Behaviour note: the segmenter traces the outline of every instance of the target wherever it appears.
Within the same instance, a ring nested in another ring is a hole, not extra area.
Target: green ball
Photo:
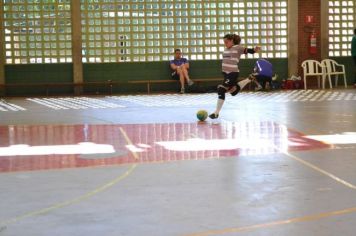
[[[208,112],[205,110],[199,110],[196,115],[198,119],[198,120],[203,121],[205,121],[206,120],[208,116]]]

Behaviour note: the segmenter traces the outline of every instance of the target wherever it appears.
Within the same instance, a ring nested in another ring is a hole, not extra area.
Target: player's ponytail
[[[234,44],[235,45],[239,45],[241,41],[241,37],[239,35],[233,34],[226,34],[224,37],[224,39],[232,40]]]

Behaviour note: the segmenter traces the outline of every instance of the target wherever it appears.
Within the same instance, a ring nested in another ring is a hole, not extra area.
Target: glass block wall
[[[333,57],[344,56],[351,56],[351,41],[353,33],[353,30],[356,26],[356,0],[343,1],[339,0],[333,0],[329,2],[329,56]]]
[[[262,56],[270,58],[287,58],[287,0],[282,1],[252,0],[227,1],[209,0],[205,1],[195,0],[81,0],[83,62],[88,63],[149,61],[165,61],[171,58],[175,48],[180,48],[189,60],[209,60],[220,59],[224,47],[222,38],[226,33],[237,32],[242,38],[242,44],[251,47],[259,44],[263,48]],[[71,17],[70,0],[4,0],[4,16],[6,59],[6,64],[47,63],[67,63],[72,61],[71,26]],[[262,55],[248,56],[257,57]]]
[[[71,28],[71,21],[70,0],[4,0],[4,23],[6,64],[48,63],[64,63],[72,61]]]
[[[242,36],[242,43],[248,46],[261,45],[264,51],[261,56],[272,58],[287,58],[287,1],[253,1],[249,0],[239,1],[232,1],[160,0],[109,0],[105,1],[93,0],[82,0],[83,62],[98,62],[143,61],[158,61],[167,60],[172,57],[174,48],[180,48],[187,57],[192,60],[202,60],[219,59],[223,50],[223,43],[222,38],[226,33],[235,32]]]

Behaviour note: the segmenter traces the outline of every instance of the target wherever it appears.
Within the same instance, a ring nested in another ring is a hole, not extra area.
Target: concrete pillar
[[[328,58],[329,54],[329,43],[328,30],[329,32],[328,23],[328,1],[325,1],[321,0],[321,26],[320,33],[321,59],[323,59]]]
[[[288,0],[288,74],[289,76],[298,74],[298,0]]]
[[[82,41],[81,18],[81,4],[79,0],[74,0],[76,1],[71,1],[71,6],[72,28],[72,48],[73,70],[73,81],[76,85],[77,84],[83,83],[83,75],[82,52]],[[79,95],[83,93],[83,88],[80,86],[75,86],[75,95]]]
[[[4,7],[3,2],[5,1],[0,1],[0,85],[4,85],[5,83],[5,46],[4,21]],[[0,91],[0,96],[1,94],[1,89]]]

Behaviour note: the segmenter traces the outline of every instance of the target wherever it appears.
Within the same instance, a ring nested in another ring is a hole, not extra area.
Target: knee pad
[[[223,86],[219,85],[218,88],[217,92],[218,90],[218,98],[224,100],[225,100],[225,94],[227,90]]]
[[[236,90],[230,94],[233,96],[236,96],[240,91],[241,89],[239,85],[236,85]]]

